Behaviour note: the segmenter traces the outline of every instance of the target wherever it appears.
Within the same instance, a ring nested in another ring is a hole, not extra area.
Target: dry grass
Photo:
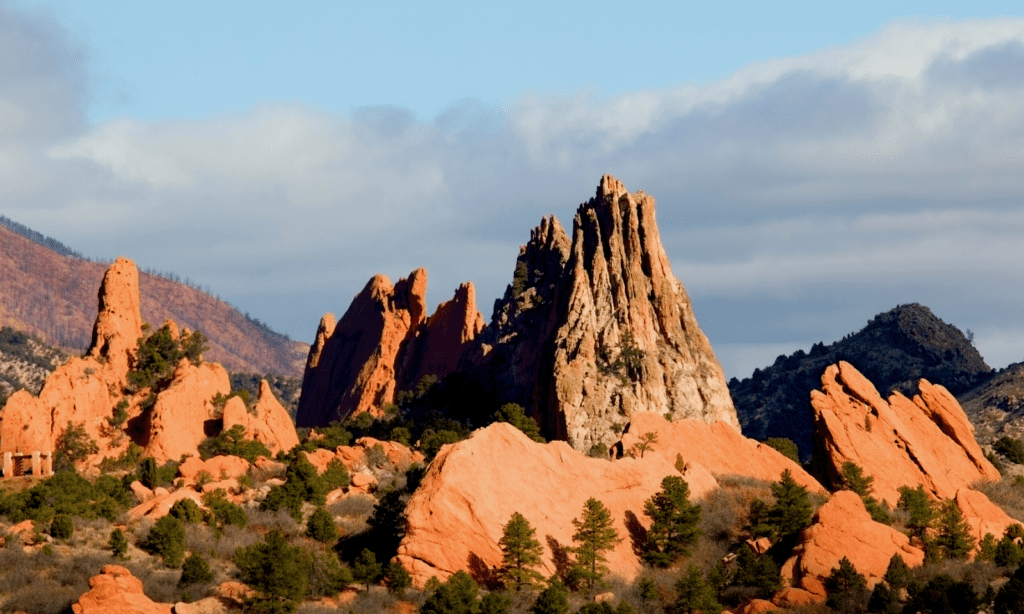
[[[1024,523],[1024,484],[1020,483],[1016,476],[1007,476],[998,481],[974,483],[973,487],[983,493],[994,503],[1004,510],[1007,514],[1015,519]]]
[[[0,569],[4,570],[0,577],[0,611],[11,612],[19,611],[44,614],[63,612],[69,610],[71,604],[89,589],[87,580],[100,572],[102,566],[111,562],[110,558],[101,555],[89,554],[67,557],[40,553],[26,554],[20,548],[0,549]]]

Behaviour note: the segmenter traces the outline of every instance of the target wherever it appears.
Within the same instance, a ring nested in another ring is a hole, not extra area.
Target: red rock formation
[[[201,496],[198,492],[189,487],[185,487],[171,492],[161,488],[155,489],[153,498],[136,506],[128,511],[128,517],[132,522],[147,518],[154,521],[168,514],[175,503],[183,499],[192,499],[200,508],[205,509]]]
[[[627,458],[613,462],[586,457],[563,442],[535,443],[509,424],[497,423],[475,432],[469,439],[442,448],[406,507],[407,529],[396,559],[409,571],[418,587],[434,575],[444,579],[459,569],[468,570],[477,566],[493,567],[501,564],[500,540],[503,526],[515,511],[523,514],[535,529],[539,540],[545,545],[542,572],[546,576],[554,572],[552,544],[559,548],[572,546],[573,520],[581,515],[586,500],[594,496],[610,510],[616,530],[623,539],[606,557],[613,573],[631,580],[642,569],[625,526],[631,516],[644,525],[649,524],[643,512],[644,501],[660,490],[661,480],[668,475],[679,475],[671,462],[656,454],[640,459]],[[701,497],[718,486],[705,471],[686,475],[693,500]],[[700,482],[701,474],[711,482]]]
[[[93,344],[86,357],[69,359],[48,377],[37,398],[23,390],[11,396],[4,408],[0,424],[0,452],[52,451],[69,422],[84,426],[87,434],[106,448],[111,446],[105,426],[126,382],[129,369],[134,362],[138,339],[141,335],[141,317],[139,311],[138,273],[133,262],[122,257],[112,264],[105,275],[99,293],[99,314],[94,328]]]
[[[261,380],[257,400],[252,415],[246,408],[244,403],[239,397],[232,397],[225,405],[223,415],[223,430],[231,429],[235,424],[244,426],[246,438],[261,442],[274,454],[280,451],[287,451],[299,443],[294,424],[284,407],[278,402],[266,380]]]
[[[852,461],[861,467],[866,475],[873,476],[875,497],[892,505],[898,500],[898,487],[923,485],[932,496],[939,499],[951,498],[960,490],[979,480],[998,480],[1000,475],[983,454],[973,437],[973,428],[954,397],[943,387],[921,380],[919,385],[920,393],[911,400],[895,391],[887,401],[882,399],[873,385],[848,363],[842,362],[827,368],[822,377],[822,391],[812,391],[811,397],[820,452],[815,453],[815,462],[824,462],[822,470],[835,480],[844,461]]]
[[[500,393],[523,405],[550,435],[569,441],[575,449],[586,451],[599,442],[611,447],[633,412],[670,413],[673,418],[693,418],[709,423],[721,421],[739,428],[723,372],[697,322],[687,292],[673,274],[656,228],[654,199],[640,191],[632,195],[613,177],[603,176],[595,197],[578,207],[570,238],[554,218],[544,218],[520,253],[514,281],[496,307],[494,321],[481,333],[479,350],[473,354],[473,363],[486,371]]]
[[[421,376],[429,373],[441,377],[450,373],[460,359],[464,347],[482,329],[482,317],[475,309],[475,292],[471,283],[462,285],[453,300],[440,306],[436,315],[426,319],[425,298],[427,278],[425,269],[420,268],[393,286],[386,276],[376,275],[354,299],[342,319],[335,326],[332,314],[326,314],[322,319],[309,355],[296,420],[298,426],[320,426],[367,410],[379,416],[384,405],[393,402],[397,389],[414,385]]]
[[[822,486],[796,463],[769,446],[746,438],[728,424],[722,423],[707,424],[699,420],[681,419],[670,422],[660,415],[648,412],[636,412],[630,418],[630,423],[620,442],[621,451],[627,454],[645,433],[655,433],[657,438],[645,455],[656,454],[673,463],[678,456],[686,463],[696,463],[707,468],[715,475],[740,475],[775,482],[779,480],[783,471],[788,469],[797,483],[807,488],[811,492],[826,492]]]
[[[1010,525],[1020,523],[1016,519],[1012,518],[992,502],[981,492],[968,488],[962,488],[955,494],[955,500],[957,504],[971,528],[971,532],[977,546],[987,533],[991,533],[997,540],[1001,538]]]
[[[175,370],[171,384],[157,395],[156,402],[151,411],[148,442],[144,447],[144,455],[154,457],[160,464],[169,460],[179,461],[184,455],[196,455],[200,443],[210,435],[208,422],[213,421],[215,409],[212,399],[218,394],[230,394],[230,381],[227,371],[217,363],[203,363],[197,367],[183,358]]]
[[[782,577],[790,581],[790,586],[801,588],[820,597],[825,597],[824,580],[845,556],[867,580],[870,589],[882,578],[893,555],[899,553],[910,568],[921,565],[924,559],[923,551],[910,545],[909,538],[895,529],[873,521],[859,496],[850,491],[838,491],[818,510],[811,527],[803,531],[793,555],[782,568]]]
[[[195,484],[198,479],[200,473],[205,472],[213,479],[230,478],[238,478],[247,474],[250,464],[244,458],[228,455],[222,455],[203,460],[197,457],[188,457],[178,468],[178,474],[184,480],[185,484]]]
[[[133,576],[128,569],[117,565],[104,565],[100,574],[92,577],[89,581],[90,590],[81,596],[78,602],[72,605],[72,609],[75,614],[172,614],[172,605],[154,602],[145,595],[141,581]]]

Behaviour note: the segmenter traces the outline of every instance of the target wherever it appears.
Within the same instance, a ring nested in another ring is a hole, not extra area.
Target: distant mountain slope
[[[864,329],[828,346],[817,342],[808,353],[800,350],[789,356],[779,356],[773,365],[755,371],[752,377],[740,381],[734,378],[728,384],[745,436],[762,440],[771,437],[783,437],[795,440],[804,458],[812,453],[813,420],[809,392],[820,387],[820,379],[826,367],[841,360],[849,362],[872,382],[884,397],[896,388],[907,395],[915,392],[918,379],[923,378],[946,387],[954,395],[960,395],[991,377],[991,369],[960,330],[936,317],[927,307],[914,303],[897,307],[870,320]]]
[[[76,350],[85,349],[90,343],[93,323],[97,314],[97,298],[96,293],[107,265],[61,254],[0,224],[0,326],[8,326],[38,336],[48,344]],[[273,332],[207,293],[160,276],[139,272],[143,319],[156,327],[169,317],[181,326],[203,331],[209,339],[208,359],[219,362],[231,371],[279,374],[301,378],[309,345]]]
[[[53,371],[56,366],[66,360],[67,356],[59,350],[48,346],[39,340],[23,332],[7,327],[0,327],[0,408],[4,405],[8,397],[14,392],[20,389],[26,389],[37,395],[47,375]]]
[[[958,396],[958,400],[976,428],[976,437],[980,444],[988,444],[1005,435],[1017,438],[1024,436],[1024,363],[1014,363],[999,371],[988,381]]]

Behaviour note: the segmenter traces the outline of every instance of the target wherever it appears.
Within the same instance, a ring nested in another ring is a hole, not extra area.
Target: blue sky
[[[922,302],[947,321],[976,332],[976,343],[992,367],[1024,359],[1024,256],[1018,248],[1024,225],[1024,30],[1017,2],[871,2],[835,8],[828,3],[706,3],[702,4],[518,3],[497,10],[478,3],[359,5],[312,2],[291,6],[258,2],[168,3],[0,0],[0,212],[95,258],[128,255],[141,265],[185,275],[292,337],[310,341],[322,312],[343,313],[353,295],[378,271],[396,279],[423,265],[430,271],[429,303],[447,300],[461,281],[475,281],[484,318],[511,278],[516,252],[543,215],[556,214],[566,225],[606,172],[655,196],[665,248],[728,375],[744,376],[781,353],[840,338],[898,303]]]

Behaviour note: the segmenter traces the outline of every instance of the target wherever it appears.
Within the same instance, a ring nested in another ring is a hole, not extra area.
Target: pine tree
[[[675,585],[677,596],[675,601],[669,609],[674,613],[683,614],[697,612],[704,614],[716,614],[722,611],[722,607],[716,598],[714,588],[705,579],[699,567],[690,563],[685,572]]]
[[[609,570],[604,564],[606,560],[604,553],[614,548],[616,544],[622,541],[612,524],[611,514],[604,504],[591,497],[585,504],[582,518],[572,520],[576,531],[571,539],[578,545],[573,549],[576,555],[575,565],[579,572],[580,578],[586,581],[588,588],[592,589]]]
[[[930,501],[922,484],[913,489],[908,486],[899,487],[900,497],[896,508],[909,512],[909,517],[906,524],[912,535],[923,538],[927,529],[930,528],[935,515]]]
[[[775,504],[767,510],[767,521],[773,527],[776,539],[782,539],[797,534],[811,524],[812,508],[807,489],[796,482],[788,468],[783,473],[779,482],[771,485],[771,491],[776,500]]]
[[[331,544],[338,540],[338,530],[330,513],[324,507],[318,507],[308,519],[307,524],[306,535],[311,538],[327,544]]]
[[[367,591],[371,585],[381,579],[383,572],[383,566],[377,562],[376,556],[370,549],[363,549],[354,562],[352,566],[352,573],[355,580],[365,583]]]
[[[128,541],[122,530],[118,528],[113,531],[108,542],[114,557],[122,559],[127,558]]]
[[[950,499],[942,503],[938,520],[938,529],[939,533],[936,540],[942,552],[947,558],[960,559],[966,558],[974,547],[976,541],[971,534],[970,526],[964,517],[955,500]]]
[[[695,545],[701,533],[698,527],[701,516],[701,507],[690,503],[688,484],[679,476],[665,476],[661,483],[661,490],[645,502],[644,513],[653,521],[647,535],[647,543],[642,557],[650,564],[661,567],[668,567],[680,557],[690,555],[687,546]]]
[[[534,568],[541,563],[542,546],[535,536],[535,530],[519,512],[515,512],[503,529],[503,536],[499,542],[502,552],[502,566],[500,573],[505,583],[507,588],[518,591],[525,587],[530,588],[543,579],[542,574]]]
[[[840,560],[838,568],[833,568],[830,574],[825,580],[825,586],[828,592],[827,606],[841,612],[862,611],[863,607],[868,596],[865,577],[858,572],[850,560],[845,556]]]
[[[549,586],[540,592],[531,609],[531,614],[568,614],[569,610],[568,597],[568,590],[557,577],[553,577],[550,581]]]
[[[244,548],[239,548],[234,555],[234,561],[239,570],[241,580],[259,593],[262,601],[259,611],[293,611],[295,602],[301,600],[306,590],[308,579],[301,548],[290,546],[282,533],[275,529],[266,535],[263,543],[256,543]]]

